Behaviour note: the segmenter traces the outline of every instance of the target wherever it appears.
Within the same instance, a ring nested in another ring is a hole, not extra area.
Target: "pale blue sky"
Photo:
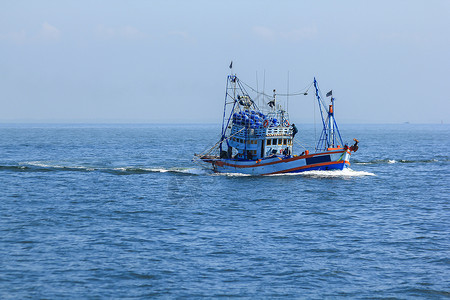
[[[316,75],[323,92],[333,89],[336,100],[337,120],[342,123],[450,123],[450,1],[157,1],[1,1],[0,13],[0,122],[220,122],[229,62],[234,60],[234,70],[242,80],[256,87],[256,72],[261,89],[264,71],[266,92],[276,88],[280,94],[286,92],[288,71],[290,91],[298,90],[309,84]],[[313,122],[313,93],[309,97],[291,98],[289,104],[291,120],[300,123]]]

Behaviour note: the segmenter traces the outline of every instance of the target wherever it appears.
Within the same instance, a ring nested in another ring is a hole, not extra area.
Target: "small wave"
[[[151,168],[144,168],[141,170],[145,170],[149,172],[164,173],[168,172],[171,173],[178,173],[194,175],[205,175],[210,174],[213,172],[211,170],[200,168]]]
[[[54,164],[49,162],[33,161],[32,161],[30,162],[19,163],[20,166],[24,166],[26,168],[32,169],[34,166],[37,170],[41,169],[39,170],[45,169],[50,171],[53,170],[58,170],[58,169],[70,171],[93,171],[97,169],[93,167],[77,166],[67,166],[58,164]]]
[[[342,177],[340,178],[349,177],[375,176],[377,176],[373,173],[362,171],[355,171],[351,169],[346,169],[342,170],[337,170],[323,171],[321,170],[307,171],[295,173],[283,173],[266,175],[265,177],[293,176],[318,177],[316,178],[331,177]],[[255,175],[239,173],[213,173],[217,176],[240,177],[253,176],[258,177],[262,175]]]
[[[184,174],[201,175],[206,175],[213,174],[212,170],[208,169],[198,168],[186,168],[184,169],[180,169],[174,170],[175,172],[186,173]]]
[[[178,167],[170,168],[156,167],[152,168],[128,166],[122,167],[113,167],[113,168],[101,166],[87,166],[67,165],[60,163],[54,163],[46,161],[31,161],[27,162],[22,162],[17,165],[10,165],[0,166],[0,170],[22,172],[60,172],[64,171],[77,172],[101,172],[120,175],[155,173],[174,173],[196,175],[203,175],[212,174],[211,170],[199,168],[184,168]]]
[[[118,175],[146,174],[151,173],[170,173],[192,175],[200,176],[204,175],[234,177],[246,177],[254,175],[239,173],[214,173],[211,169],[199,168],[187,168],[177,167],[171,168],[155,167],[151,168],[127,166],[110,168],[98,166],[71,166],[58,163],[54,163],[38,161],[34,161],[30,162],[23,162],[18,165],[6,166],[0,166],[0,170],[19,172],[62,172],[66,171],[73,172],[100,172]],[[372,173],[363,171],[356,171],[349,169],[343,170],[321,171],[308,171],[297,173],[287,173],[268,175],[269,176],[302,176],[323,178],[324,177],[341,177],[376,176]]]
[[[97,171],[110,173],[120,175],[142,174],[155,173],[175,173],[182,174],[197,175],[201,175],[208,174],[208,171],[206,170],[195,168],[156,168],[134,167],[117,167],[115,168],[95,168]]]
[[[218,176],[236,177],[241,177],[254,176],[250,174],[238,173],[213,173],[213,175]]]
[[[14,166],[0,166],[0,169],[6,169],[27,172],[42,172],[63,171],[85,172],[94,171],[95,168],[80,166],[67,166],[58,164],[54,164],[47,162],[31,161],[33,162],[28,162],[20,163]]]
[[[26,172],[29,168],[25,166],[0,166],[0,170],[11,171]]]
[[[349,169],[339,170],[320,171],[316,170],[312,171],[306,171],[298,174],[304,176],[318,178],[341,178],[356,177],[373,176],[377,176],[373,173],[364,171],[355,171],[351,169],[347,168]]]
[[[446,162],[449,160],[447,159],[440,160],[438,159],[432,159],[414,160],[410,160],[402,159],[398,160],[394,159],[381,159],[377,160],[367,161],[368,162],[354,160],[352,163],[358,165],[365,165],[384,164],[388,164],[407,163],[405,164],[412,163],[431,163],[442,162]]]

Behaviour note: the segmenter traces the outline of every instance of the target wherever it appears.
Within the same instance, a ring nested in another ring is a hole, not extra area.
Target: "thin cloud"
[[[288,40],[297,41],[312,38],[317,35],[317,28],[315,27],[303,27],[305,28],[297,29],[293,30],[284,32],[280,32],[280,37]]]
[[[297,29],[282,31],[277,31],[273,29],[267,27],[259,26],[254,26],[252,29],[254,35],[261,39],[268,41],[285,40],[295,42],[307,39],[313,38],[317,35],[318,31],[316,27],[314,26],[305,27]]]
[[[113,39],[117,38],[122,39],[142,39],[146,37],[146,34],[145,34],[134,27],[129,25],[117,28],[109,27],[103,25],[99,25],[94,29],[94,34],[98,37],[104,39]]]
[[[126,26],[124,27],[119,29],[119,35],[122,37],[132,39],[137,39],[144,38],[145,36],[145,34],[141,32],[137,29],[131,26]]]
[[[31,34],[23,30],[1,34],[0,35],[0,40],[7,41],[20,44],[32,42],[37,41],[45,41],[58,40],[61,36],[61,31],[57,28],[45,21],[36,32]]]
[[[269,28],[261,26],[254,26],[252,30],[256,36],[265,40],[273,40],[275,39],[277,34],[276,33],[275,31]]]
[[[42,25],[40,30],[36,37],[37,39],[42,40],[54,40],[59,39],[61,35],[61,31],[55,27],[51,25],[47,22],[44,22]]]
[[[404,33],[396,32],[383,32],[379,34],[379,39],[381,42],[398,43],[422,44],[427,42],[427,39],[423,36],[417,33],[409,32],[402,32]]]
[[[4,33],[0,33],[0,41],[11,41],[15,43],[23,43],[27,41],[27,35],[25,31],[26,30],[22,30],[17,32]]]
[[[169,31],[166,36],[173,37],[180,39],[185,42],[195,42],[196,40],[192,35],[185,31]]]

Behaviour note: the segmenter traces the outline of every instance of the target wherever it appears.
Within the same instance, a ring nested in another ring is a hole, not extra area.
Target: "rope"
[[[311,84],[303,89],[297,92],[293,93],[289,93],[283,94],[284,93],[278,94],[280,93],[275,94],[278,96],[296,96],[303,95],[308,92],[311,87],[313,84],[312,82]],[[258,95],[262,95],[271,99],[273,97],[270,95],[268,95],[263,92],[259,92],[249,85],[241,80],[239,81]]]
[[[223,140],[219,140],[215,145],[208,149],[197,155],[198,156],[202,156],[210,154],[212,151],[216,149],[221,142],[223,142]],[[245,127],[244,127],[238,131],[234,134],[228,137],[229,140],[231,138],[245,129]]]
[[[304,146],[295,140],[293,140],[294,142],[295,143],[301,147],[305,150],[307,150]]]

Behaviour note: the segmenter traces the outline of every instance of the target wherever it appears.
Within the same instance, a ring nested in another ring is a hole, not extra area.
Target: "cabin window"
[[[283,139],[283,145],[287,145],[287,140],[285,139]]]
[[[282,139],[278,139],[278,145],[282,145]]]
[[[276,145],[277,143],[277,139],[273,139],[272,144],[272,145]]]
[[[266,143],[267,145],[271,145],[271,139],[267,139]]]

